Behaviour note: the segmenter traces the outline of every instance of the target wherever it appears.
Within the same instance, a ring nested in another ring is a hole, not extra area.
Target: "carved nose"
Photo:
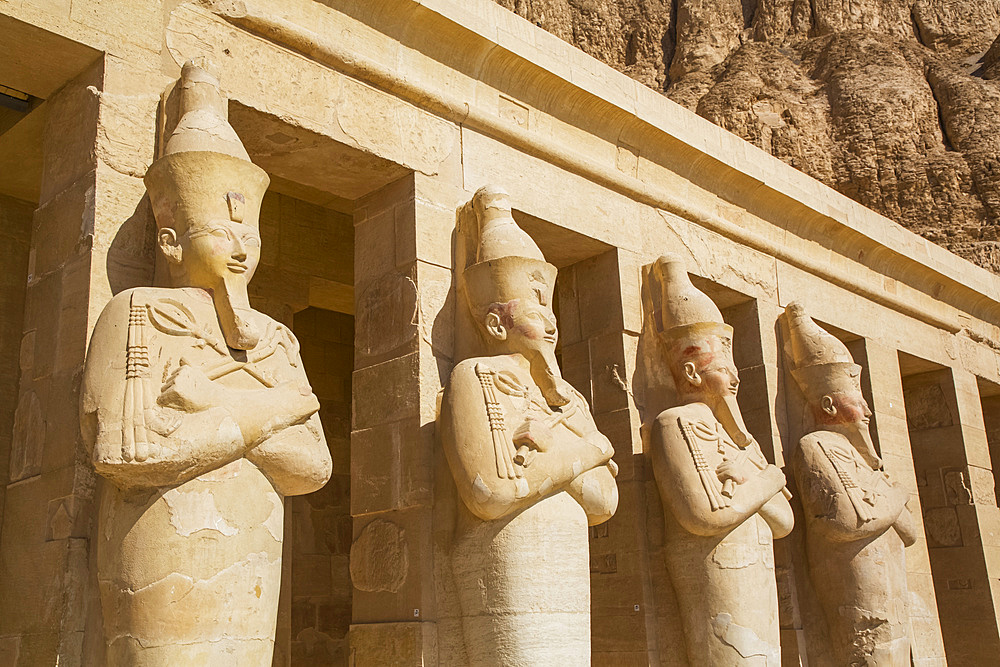
[[[237,238],[235,238],[233,244],[233,249],[231,254],[232,258],[240,262],[246,261],[247,255],[244,244]]]

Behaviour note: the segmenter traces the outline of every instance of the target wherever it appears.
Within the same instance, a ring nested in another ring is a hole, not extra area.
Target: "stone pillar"
[[[921,365],[902,377],[905,417],[912,449],[915,470],[945,651],[949,661],[958,664],[976,664],[1000,650],[991,587],[986,566],[982,522],[991,518],[980,504],[986,504],[995,512],[994,501],[979,474],[974,484],[972,466],[982,469],[989,466],[988,450],[973,376],[961,370],[942,368],[930,371]]]
[[[957,505],[964,544],[975,554],[975,561],[982,561],[984,567],[978,579],[971,582],[975,592],[976,602],[973,608],[962,605],[962,611],[951,623],[963,623],[968,635],[968,649],[975,651],[968,654],[973,661],[989,660],[1000,648],[1000,545],[1000,512],[997,508],[989,446],[977,378],[974,374],[964,369],[953,368],[951,374],[954,387],[959,428],[965,456],[964,485],[961,495],[962,504]],[[949,491],[949,479],[945,474],[946,495]],[[953,574],[948,577],[949,587],[954,578]]]
[[[735,328],[734,351],[741,381],[738,399],[746,425],[758,441],[766,457],[784,471],[788,480],[787,487],[794,493],[795,486],[789,465],[793,444],[799,436],[799,416],[796,412],[794,427],[790,427],[788,404],[785,384],[783,343],[777,323],[785,310],[777,304],[757,299],[723,309],[724,318]],[[789,536],[774,541],[775,574],[777,587],[782,664],[798,666],[806,654],[807,639],[797,582],[809,579],[804,560],[803,525],[799,501],[793,497],[791,504],[795,513],[795,528]]]
[[[7,656],[16,655],[16,664],[101,664],[103,645],[96,581],[92,568],[93,503],[97,481],[80,436],[78,405],[79,377],[92,324],[113,292],[151,278],[153,232],[141,178],[153,157],[156,111],[163,77],[147,72],[136,72],[112,55],[104,57],[48,99],[39,205],[34,215],[20,351],[21,372],[10,469],[3,516],[0,621]]]
[[[0,324],[0,519],[3,515],[6,487],[10,480],[12,433],[16,409],[18,404],[19,350],[21,339],[32,215],[35,208],[34,204],[0,195],[0,310],[6,314]],[[0,638],[0,663],[5,655],[5,641]]]
[[[870,381],[874,431],[877,427],[877,442],[885,469],[912,494],[908,507],[915,518],[921,516],[923,499],[918,492],[918,480],[907,424],[907,417],[903,396],[903,382],[896,350],[871,340],[865,340],[864,357],[854,356],[865,368]],[[917,521],[921,533],[915,544],[905,549],[914,665],[942,665],[946,660],[931,565],[923,522]]]
[[[639,412],[631,394],[638,338],[642,325],[639,293],[641,261],[638,255],[618,248],[559,269],[556,300],[563,374],[590,403],[597,428],[613,443],[618,471],[619,506],[612,520],[590,528],[592,664],[601,665],[656,663],[655,618],[657,607],[653,598],[646,533],[646,486],[647,470],[642,453]]]
[[[350,648],[353,664],[438,665],[439,622],[443,612],[438,603],[438,589],[451,585],[435,552],[436,531],[448,528],[448,520],[436,518],[435,478],[439,488],[451,480],[435,436],[436,397],[452,366],[454,319],[450,245],[439,242],[454,230],[457,207],[468,198],[460,189],[437,183],[417,173],[403,178],[355,202],[355,343],[351,453],[351,511],[354,522],[350,570],[354,587]],[[460,625],[449,631],[462,633]]]

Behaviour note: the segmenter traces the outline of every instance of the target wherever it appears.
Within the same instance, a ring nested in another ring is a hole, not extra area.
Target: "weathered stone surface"
[[[652,303],[644,336],[661,340],[662,346],[649,345],[644,349],[673,376],[673,396],[660,406],[647,405],[650,457],[663,508],[666,565],[676,596],[690,665],[777,664],[780,660],[779,612],[772,538],[785,537],[792,529],[794,520],[782,470],[767,461],[745,424],[735,394],[740,381],[733,357],[733,327],[723,322],[721,311],[708,296],[693,286],[680,257],[668,255],[657,260],[649,271],[649,290]]]
[[[843,193],[975,263],[997,272],[1000,268],[1000,89],[998,83],[1000,4],[997,0],[795,0],[589,0],[494,0],[536,24]]]
[[[298,343],[288,329],[249,307],[247,283],[260,261],[259,212],[269,178],[249,158],[226,117],[217,79],[188,62],[181,77],[181,118],[166,144],[165,154],[150,166],[145,179],[157,224],[157,240],[169,273],[169,288],[143,287],[123,291],[110,300],[95,326],[84,370],[81,397],[82,430],[96,471],[107,480],[99,513],[96,572],[101,594],[107,665],[228,663],[264,664],[272,658],[280,582],[285,498],[318,490],[330,478],[331,458],[317,414],[320,407],[303,370]],[[49,503],[48,533],[54,538],[76,536],[77,503],[68,498]],[[26,395],[24,432],[41,430],[33,393]]]
[[[619,501],[612,445],[596,426],[586,399],[563,378],[555,354],[558,330],[552,308],[557,269],[547,262],[533,239],[515,224],[508,193],[492,185],[477,190],[471,206],[460,216],[455,265],[461,269],[459,293],[475,324],[466,347],[481,352],[456,364],[442,394],[437,429],[460,502],[450,559],[468,663],[479,666],[551,664],[590,664],[590,590],[587,526],[605,523],[614,513]]]
[[[920,531],[908,508],[909,492],[889,477],[874,446],[869,429],[870,410],[862,394],[861,370],[843,343],[816,324],[796,301],[785,309],[789,330],[792,373],[808,404],[811,428],[800,440],[793,456],[793,467],[805,516],[806,546],[812,587],[826,617],[831,644],[829,648],[812,647],[817,654],[844,656],[853,664],[875,663],[904,664],[912,653],[904,547],[915,544]]]

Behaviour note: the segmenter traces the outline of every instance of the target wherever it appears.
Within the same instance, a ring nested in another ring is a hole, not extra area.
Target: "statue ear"
[[[834,404],[832,397],[828,395],[824,395],[821,399],[820,404],[821,409],[826,413],[831,416],[835,416],[837,414],[837,410]]]
[[[498,314],[493,312],[489,312],[486,317],[485,326],[489,335],[501,341],[507,340],[507,332]]]
[[[683,367],[684,375],[692,385],[697,387],[701,385],[702,379],[698,373],[695,364],[689,361],[685,363]]]
[[[176,231],[172,228],[164,227],[159,230],[158,235],[158,244],[165,257],[171,263],[177,264],[181,263],[182,251]]]

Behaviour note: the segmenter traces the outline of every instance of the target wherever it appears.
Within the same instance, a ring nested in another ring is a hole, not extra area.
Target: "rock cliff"
[[[985,268],[1000,271],[1000,0],[494,0],[505,7],[852,198]]]

